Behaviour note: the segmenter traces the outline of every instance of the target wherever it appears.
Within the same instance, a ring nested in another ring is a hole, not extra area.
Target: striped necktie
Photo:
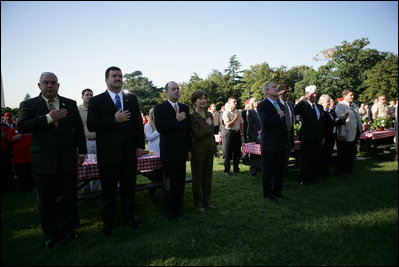
[[[55,103],[55,99],[48,99],[48,106],[50,111],[55,110],[56,110]],[[56,128],[57,129],[58,129],[59,123],[58,121],[55,121],[54,124]]]
[[[54,103],[55,105],[55,100],[53,99],[48,99],[48,106],[50,111],[51,111],[56,109]]]

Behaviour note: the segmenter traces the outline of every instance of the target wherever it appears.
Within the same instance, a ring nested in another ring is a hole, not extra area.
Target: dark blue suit
[[[308,102],[308,101],[301,100],[294,108],[296,114],[301,116],[302,125],[299,134],[299,138],[301,142],[301,150],[299,182],[302,183],[314,182],[319,173],[321,154],[321,147],[322,139],[325,139],[325,115],[322,105],[316,104],[316,108],[318,109],[320,116],[318,119],[316,113]]]
[[[130,93],[123,93],[123,111],[130,110],[131,116],[128,121],[121,123],[115,122],[115,114],[117,110],[113,100],[107,91],[90,99],[88,110],[87,124],[89,131],[96,132],[97,159],[99,164],[103,191],[102,197],[103,205],[103,210],[102,217],[105,227],[110,231],[112,228],[116,207],[115,196],[117,193],[117,184],[120,183],[120,188],[122,203],[124,220],[128,222],[133,220],[135,215],[135,190],[137,165],[136,148],[144,149],[145,145],[144,132],[140,109],[136,96]]]
[[[180,122],[177,121],[176,117],[176,113],[173,107],[167,100],[162,103],[154,107],[155,126],[160,135],[160,155],[166,179],[170,181],[170,189],[168,193],[167,211],[169,216],[180,216],[183,212],[183,198],[185,185],[186,171],[186,162],[188,159],[188,153],[191,149],[190,113],[188,106],[178,103],[179,111],[186,113],[186,119]]]
[[[263,193],[265,197],[273,196],[279,196],[282,191],[283,182],[284,162],[287,140],[287,133],[285,117],[281,118],[276,109],[268,99],[264,99],[259,104],[257,108],[258,113],[261,120],[261,126],[262,128],[260,140],[262,159],[262,171]],[[284,111],[284,106],[277,102],[279,106],[280,110]]]

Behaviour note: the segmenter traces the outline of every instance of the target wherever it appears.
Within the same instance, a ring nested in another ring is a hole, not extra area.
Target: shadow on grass
[[[215,159],[211,201],[217,208],[206,210],[205,214],[196,211],[193,205],[191,184],[186,184],[184,207],[191,217],[170,222],[165,217],[165,200],[162,190],[157,189],[155,197],[150,197],[147,191],[136,192],[136,216],[144,226],[135,232],[121,223],[120,200],[117,196],[118,210],[115,219],[115,229],[109,238],[100,237],[102,225],[100,218],[101,203],[99,199],[79,202],[79,212],[83,226],[77,230],[81,240],[77,243],[62,241],[51,251],[46,251],[43,246],[43,237],[39,222],[36,200],[33,192],[2,196],[2,241],[2,265],[393,265],[397,264],[397,163],[368,160],[355,162],[354,175],[342,177],[331,177],[318,183],[303,187],[297,183],[298,168],[289,168],[286,176],[284,194],[289,197],[274,203],[265,201],[262,196],[260,172],[255,176],[250,176],[248,166],[241,166],[241,173],[226,177],[223,172],[223,159]]]

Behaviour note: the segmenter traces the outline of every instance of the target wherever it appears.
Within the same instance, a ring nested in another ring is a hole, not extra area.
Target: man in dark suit
[[[321,148],[321,152],[319,172],[319,177],[324,179],[330,176],[330,167],[332,160],[332,154],[337,136],[337,126],[344,124],[348,114],[345,114],[339,117],[337,117],[336,113],[334,108],[331,108],[331,103],[335,104],[333,100],[329,95],[324,94],[320,96],[318,103],[323,106],[323,111],[325,122],[324,121],[325,135],[325,143]]]
[[[46,238],[45,247],[49,248],[53,247],[63,233],[71,241],[78,240],[75,229],[78,218],[77,203],[77,164],[83,163],[86,152],[85,136],[82,121],[75,101],[58,95],[59,85],[57,76],[50,72],[43,72],[40,77],[38,85],[41,91],[39,96],[25,101],[20,104],[20,115],[18,119],[18,129],[21,134],[31,133],[32,168],[36,185],[38,196],[40,220]]]
[[[287,139],[286,121],[285,117],[284,106],[277,101],[278,93],[278,89],[275,83],[272,81],[265,84],[263,88],[266,98],[259,103],[258,108],[258,112],[260,117],[262,130],[260,142],[261,146],[262,164],[261,163],[262,171],[263,195],[265,199],[276,202],[276,197],[283,197],[282,192],[285,155]]]
[[[134,220],[135,212],[135,192],[137,165],[137,157],[141,156],[145,145],[143,124],[140,110],[136,96],[130,93],[122,93],[123,78],[121,70],[117,67],[109,67],[105,73],[105,79],[107,86],[107,91],[90,99],[88,111],[87,124],[89,131],[96,132],[97,157],[101,175],[100,179],[103,191],[102,196],[103,207],[102,214],[102,219],[104,223],[104,227],[102,231],[102,236],[109,236],[112,232],[116,208],[115,196],[118,190],[117,186],[119,181],[122,204],[123,219],[132,229],[136,229],[141,226]]]
[[[324,118],[323,107],[316,103],[317,96],[316,93],[316,86],[312,85],[305,88],[305,96],[298,102],[294,108],[295,114],[300,115],[302,119],[302,125],[299,134],[299,138],[301,142],[300,161],[300,166],[299,183],[303,185],[311,182],[315,182],[319,172],[320,164],[321,147],[325,141],[325,135]]]
[[[179,95],[179,87],[176,82],[172,81],[166,84],[165,91],[168,99],[162,103],[155,106],[154,110],[155,122],[156,128],[160,134],[160,155],[163,167],[167,180],[170,181],[170,188],[167,193],[167,216],[168,220],[174,220],[178,217],[188,217],[183,208],[183,199],[185,186],[186,170],[186,161],[191,159],[191,141],[189,107],[181,103],[178,103]]]
[[[287,166],[291,150],[294,146],[294,128],[295,120],[294,105],[289,99],[290,93],[289,89],[287,89],[286,85],[283,85],[279,87],[278,100],[284,107],[285,113],[285,119],[287,131],[287,144],[286,148],[285,161],[284,165],[285,171],[287,170]]]

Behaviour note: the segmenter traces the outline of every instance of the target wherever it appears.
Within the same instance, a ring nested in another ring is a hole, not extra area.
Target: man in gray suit
[[[356,144],[359,138],[360,134],[362,130],[362,123],[357,106],[353,101],[354,99],[354,92],[350,89],[345,89],[342,93],[343,100],[336,107],[336,115],[339,117],[344,114],[349,114],[344,124],[340,125],[337,129],[337,150],[338,154],[335,175],[352,174],[352,170],[354,159],[356,158],[357,150]]]
[[[41,92],[37,97],[26,100],[20,104],[20,115],[18,119],[18,129],[21,134],[31,133],[32,168],[36,185],[38,196],[40,220],[46,238],[45,247],[51,249],[63,234],[71,241],[77,241],[78,237],[75,232],[76,223],[78,219],[77,204],[77,165],[83,163],[86,152],[86,144],[83,124],[75,101],[58,95],[59,84],[57,76],[50,72],[43,72],[40,77],[39,87]]]

